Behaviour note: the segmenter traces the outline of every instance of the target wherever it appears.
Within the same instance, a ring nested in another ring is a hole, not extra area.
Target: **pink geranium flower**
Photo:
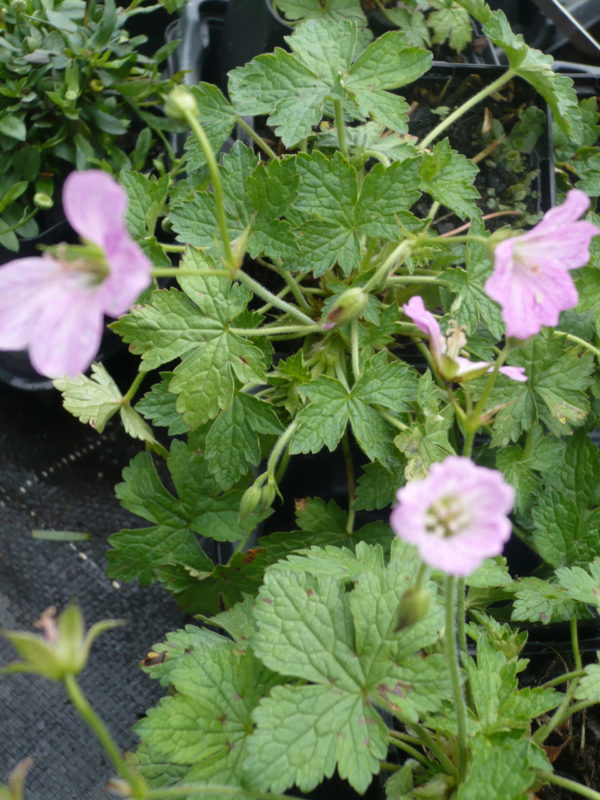
[[[466,341],[460,330],[456,330],[447,338],[443,336],[439,324],[432,314],[425,309],[424,302],[420,296],[413,296],[403,307],[404,312],[429,338],[429,347],[436,370],[444,379],[460,382],[492,370],[493,366],[488,361],[473,362],[466,358],[458,355],[458,351],[463,347]],[[526,381],[527,377],[522,367],[501,367],[499,371],[511,379],[518,381]]]
[[[44,255],[13,260],[0,267],[0,350],[18,350],[28,348],[31,363],[38,372],[49,377],[78,375],[88,367],[99,349],[104,326],[104,314],[117,318],[124,313],[150,283],[150,262],[128,234],[125,223],[126,193],[113,178],[103,171],[72,172],[64,183],[63,208],[68,221],[88,246],[79,248],[62,245],[56,248],[57,256]]]
[[[450,456],[444,462],[433,464],[426,478],[409,483],[397,493],[398,504],[391,513],[390,525],[399,538],[417,546],[421,559],[430,566],[456,576],[466,576],[479,567],[485,558],[500,554],[511,533],[511,525],[508,515],[513,505],[515,493],[513,488],[505,482],[500,472],[476,465],[469,458]]]
[[[569,191],[565,202],[547,212],[542,220],[527,233],[504,240],[496,247],[494,270],[485,285],[485,292],[501,306],[507,336],[523,339],[538,333],[543,325],[556,326],[561,311],[575,307],[578,302],[578,295],[569,271],[585,265],[589,259],[589,250],[591,238],[600,233],[600,229],[592,223],[578,220],[588,209],[590,202],[586,194],[574,189]]]

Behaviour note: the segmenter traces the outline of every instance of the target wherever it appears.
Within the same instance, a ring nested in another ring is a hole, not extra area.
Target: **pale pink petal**
[[[425,479],[409,483],[398,491],[398,504],[391,514],[390,523],[397,536],[417,546],[422,560],[428,565],[456,576],[466,576],[479,567],[485,558],[500,554],[511,533],[511,526],[508,516],[515,497],[514,489],[505,482],[500,472],[476,465],[467,458],[450,456],[443,462],[432,465]],[[443,519],[443,528],[438,528]]]
[[[89,170],[70,173],[65,182],[62,197],[64,211],[70,225],[81,237],[99,245],[106,250],[115,236],[120,236],[125,229],[125,213],[127,206],[127,197],[125,191],[112,177],[102,170]]]
[[[566,269],[574,269],[586,265],[589,260],[589,251],[591,239],[600,233],[600,229],[590,222],[581,221],[571,223],[568,227],[552,229],[540,232],[535,229],[519,237],[515,237],[513,252],[514,258],[528,263],[542,266],[546,263]]]
[[[29,341],[32,327],[38,317],[40,308],[46,303],[52,292],[53,283],[57,278],[60,271],[60,264],[49,257],[31,257],[11,261],[0,267],[0,350],[19,350],[25,348]]]
[[[589,199],[583,192],[574,189],[568,193],[565,203],[547,212],[542,221],[527,233],[503,241],[496,247],[493,272],[485,285],[485,292],[501,305],[507,336],[524,339],[539,332],[543,325],[556,325],[561,311],[575,307],[578,301],[577,290],[567,271],[583,266],[588,262],[591,239],[600,233],[600,229],[591,223],[577,220],[589,207]]]
[[[504,366],[500,368],[499,372],[502,374],[515,381],[524,382],[528,380],[528,378],[523,367]]]
[[[453,360],[458,365],[458,369],[455,374],[455,378],[462,378],[469,375],[471,373],[482,373],[490,370],[491,367],[490,362],[473,362],[464,357],[456,356]]]
[[[588,209],[590,205],[590,199],[585,193],[577,189],[573,189],[568,192],[564,203],[551,209],[545,213],[543,219],[531,230],[541,232],[552,231],[558,228],[567,226],[580,218]]]
[[[502,307],[502,316],[505,323],[507,336],[525,339],[538,333],[543,325],[556,326],[561,312],[574,307],[578,304],[577,291],[568,271],[546,265],[543,271],[535,275],[516,268],[509,277],[500,270],[494,272],[485,284],[485,290],[490,297],[498,301]]]
[[[106,252],[106,256],[110,269],[110,274],[98,289],[101,298],[99,301],[105,313],[113,317],[118,317],[125,313],[141,294],[151,283],[151,263],[139,247],[129,236],[126,231],[119,236],[115,236]]]
[[[103,314],[95,294],[85,288],[67,295],[57,292],[55,302],[44,306],[32,331],[29,344],[29,352],[31,363],[39,373],[53,378],[65,375],[74,377],[87,369],[97,353],[100,346],[103,330]]]
[[[435,362],[439,364],[445,348],[445,342],[438,323],[431,313],[426,310],[423,300],[420,296],[413,296],[408,303],[403,305],[403,311],[429,338],[430,349]]]

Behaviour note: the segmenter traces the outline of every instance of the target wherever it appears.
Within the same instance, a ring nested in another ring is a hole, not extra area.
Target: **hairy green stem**
[[[286,270],[276,265],[271,263],[264,259],[258,258],[257,260],[260,265],[272,271],[284,280],[299,305],[307,312],[311,313],[311,308],[308,302],[304,296],[301,287],[292,275]]]
[[[392,425],[402,431],[410,430],[410,426],[405,424],[399,420],[387,411],[378,406],[377,410],[380,415]]]
[[[571,706],[571,702],[573,698],[579,681],[579,677],[574,677],[570,682],[563,700],[552,716],[549,722],[539,728],[532,736],[533,741],[541,746],[551,733],[567,719],[575,713],[588,706],[584,703],[583,707],[580,708],[581,704]],[[573,655],[577,672],[582,671],[582,665],[580,652],[579,648],[577,626],[577,618],[575,615],[570,621],[571,640]]]
[[[296,429],[298,424],[297,420],[293,420],[277,440],[268,458],[266,471],[268,475],[274,477],[278,462],[280,457],[287,446]]]
[[[350,326],[351,340],[351,357],[353,374],[355,382],[360,376],[361,371],[360,368],[360,357],[358,319],[353,319]]]
[[[348,152],[346,138],[346,131],[344,121],[343,107],[342,100],[333,100],[336,129],[338,138],[340,151],[344,157],[348,158]]]
[[[590,800],[600,800],[600,793],[575,781],[562,777],[554,773],[543,772],[536,770],[535,773],[537,777],[545,782],[567,789],[581,797],[590,798]]]
[[[486,403],[499,375],[499,371],[505,360],[508,354],[508,349],[506,346],[500,353],[493,366],[492,372],[490,373],[485,387],[477,403],[472,411],[468,413],[464,421],[465,431],[465,437],[463,453],[466,457],[471,458],[474,436],[481,423],[481,416]]]
[[[148,373],[145,371],[139,371],[125,394],[122,399],[122,404],[126,405],[130,404],[137,390]]]
[[[476,105],[498,90],[512,79],[517,74],[513,69],[509,69],[504,74],[472,96],[437,125],[419,144],[420,148],[425,149],[442,133],[464,114]]]
[[[272,308],[272,304],[269,302],[263,304],[260,308],[256,309],[256,313],[263,315]],[[275,294],[279,299],[283,298],[291,292],[289,286],[284,286],[280,291]]]
[[[434,737],[427,731],[427,729],[418,723],[410,722],[409,725],[415,732],[428,750],[436,757],[438,761],[444,768],[448,774],[454,775],[458,775],[457,768],[436,741]]]
[[[216,270],[208,269],[189,269],[173,267],[174,268],[152,268],[151,273],[152,277],[158,278],[169,277],[176,277],[215,276],[230,277],[230,271],[215,269]]]
[[[386,281],[386,286],[389,285],[417,284],[430,285],[448,285],[448,281],[435,276],[430,276],[416,275],[398,275],[390,276]]]
[[[222,242],[225,262],[234,276],[238,269],[238,265],[234,256],[228,230],[224,201],[224,191],[218,164],[210,142],[196,114],[191,111],[186,107],[182,107],[181,112],[197,140],[205,157],[211,178],[215,200],[216,216]]]
[[[160,247],[166,252],[177,253],[183,253],[187,249],[188,245],[179,245],[171,244],[159,243]]]
[[[568,340],[583,347],[593,353],[596,357],[600,358],[600,349],[596,347],[592,344],[581,338],[573,334],[567,333],[567,332],[555,329],[552,329],[552,334],[556,336],[562,336]]]
[[[385,259],[373,275],[367,282],[363,288],[366,293],[379,286],[386,283],[389,279],[389,273],[402,264],[405,258],[409,255],[411,250],[414,245],[414,241],[406,239],[399,244]]]
[[[466,773],[467,763],[467,734],[465,702],[461,684],[456,641],[454,605],[454,601],[456,590],[456,580],[454,576],[448,574],[445,579],[445,631],[444,638],[447,663],[451,679],[457,723],[458,769],[459,779],[463,779]]]
[[[431,763],[429,759],[409,744],[401,739],[395,736],[395,732],[390,730],[388,734],[389,741],[396,747],[417,760],[426,767],[430,767]]]
[[[242,328],[232,327],[228,328],[229,332],[242,336],[256,336],[261,337],[266,336],[286,334],[293,334],[299,337],[322,330],[321,326],[313,324],[314,325],[297,325],[267,326],[259,328]]]
[[[559,676],[543,684],[541,688],[543,689],[552,688],[563,683],[566,683],[573,679],[582,677],[586,673],[581,669],[569,672]]]
[[[146,785],[141,775],[130,766],[121,755],[119,750],[103,721],[90,705],[73,674],[67,674],[63,680],[63,684],[70,700],[82,718],[99,740],[113,765],[118,775],[129,784],[132,791],[132,796],[136,798],[146,798]]]
[[[350,445],[350,441],[347,428],[342,438],[342,450],[344,459],[346,474],[348,498],[348,511],[347,518],[346,533],[351,534],[354,528],[355,514],[353,507],[356,491],[356,485],[353,460]]]
[[[272,149],[256,131],[249,125],[245,121],[241,116],[235,116],[236,122],[251,138],[262,151],[270,158],[275,160],[278,158],[276,153]]]
[[[314,321],[295,306],[278,297],[261,284],[256,281],[244,272],[239,269],[235,277],[255,294],[273,306],[295,318],[306,325],[315,326]]]

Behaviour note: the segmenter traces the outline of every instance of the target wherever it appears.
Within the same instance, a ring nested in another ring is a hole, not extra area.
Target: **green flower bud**
[[[176,86],[169,94],[166,99],[165,108],[166,115],[176,120],[186,121],[189,115],[197,116],[198,110],[195,98],[189,90],[183,86]]]
[[[35,192],[33,200],[34,204],[39,208],[44,209],[48,209],[53,207],[54,203],[53,199],[47,194],[43,192]]]
[[[86,665],[91,644],[100,633],[124,623],[117,620],[108,620],[95,623],[85,636],[83,617],[79,608],[72,604],[55,620],[56,609],[52,607],[46,609],[36,626],[43,629],[43,636],[26,632],[8,631],[0,631],[11,643],[23,660],[12,663],[1,669],[0,672],[32,672],[57,681],[63,680],[67,675],[77,675]]]
[[[271,506],[275,498],[276,494],[276,486],[268,482],[262,487],[261,492],[261,496],[260,511],[263,512],[267,511]]]
[[[101,81],[96,78],[94,78],[90,81],[89,85],[89,89],[92,91],[97,93],[102,91],[104,88],[104,86]]]
[[[322,326],[324,330],[330,329],[337,325],[346,323],[360,316],[368,303],[369,295],[361,287],[352,287],[343,292],[335,301],[328,313]]]
[[[245,491],[240,502],[239,513],[240,520],[244,520],[251,516],[260,507],[262,494],[261,487],[254,483]]]
[[[424,617],[428,610],[430,605],[430,595],[426,589],[421,588],[419,589],[408,589],[404,594],[401,600],[396,621],[395,632],[402,630],[411,626]]]

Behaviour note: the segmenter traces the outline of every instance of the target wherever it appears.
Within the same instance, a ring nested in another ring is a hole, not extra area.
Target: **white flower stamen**
[[[427,533],[438,538],[449,538],[460,534],[466,530],[470,524],[472,517],[462,498],[456,495],[446,495],[435,501],[427,510],[424,517],[425,529]]]

